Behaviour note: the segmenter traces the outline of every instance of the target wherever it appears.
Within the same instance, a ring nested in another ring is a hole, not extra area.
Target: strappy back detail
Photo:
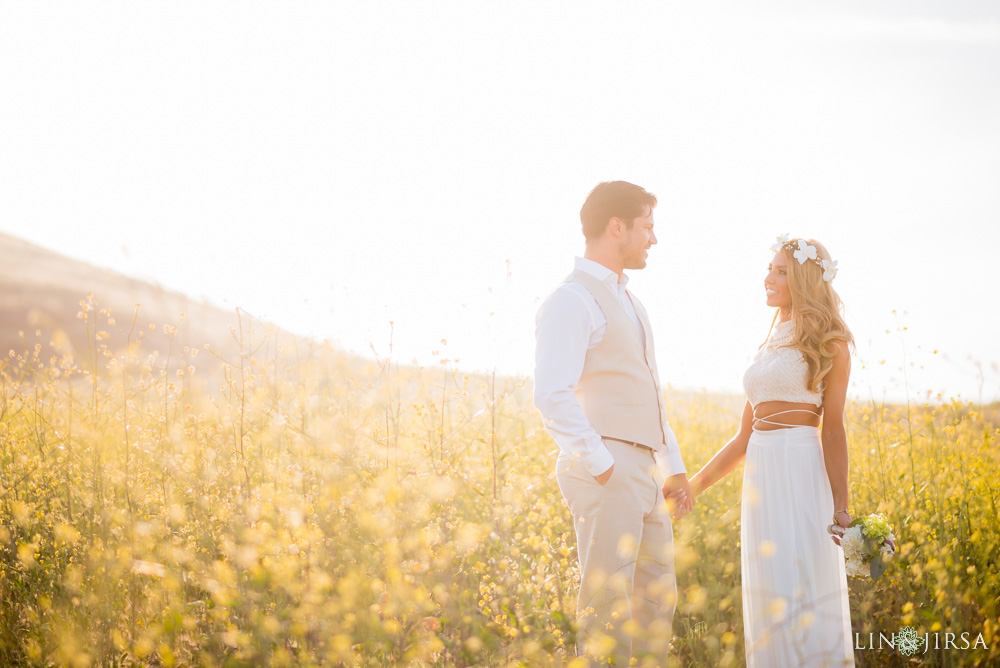
[[[806,413],[817,417],[821,417],[820,413],[804,409],[788,409],[790,410],[779,411],[763,418],[757,417],[754,409],[754,413],[752,427],[754,431],[768,431],[755,429],[758,423],[768,424],[774,426],[792,428],[804,425],[796,425],[771,421],[769,418],[784,414],[797,412]]]

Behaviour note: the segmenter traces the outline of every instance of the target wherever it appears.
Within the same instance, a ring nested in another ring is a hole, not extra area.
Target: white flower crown
[[[807,260],[815,263],[823,269],[823,281],[832,281],[837,275],[837,261],[832,261],[818,257],[816,247],[807,243],[804,239],[790,240],[790,235],[786,233],[776,238],[776,242],[770,246],[773,253],[785,249],[793,251],[793,256],[800,264],[804,264]]]

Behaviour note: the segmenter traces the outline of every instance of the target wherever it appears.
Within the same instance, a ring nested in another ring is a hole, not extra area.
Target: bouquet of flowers
[[[892,528],[884,515],[872,513],[866,517],[854,519],[841,534],[840,543],[844,551],[847,574],[853,576],[869,575],[873,580],[877,580],[886,570],[886,563],[895,553],[895,537],[892,532]]]

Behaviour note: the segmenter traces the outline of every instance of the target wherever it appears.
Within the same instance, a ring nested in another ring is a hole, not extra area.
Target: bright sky
[[[651,314],[663,379],[675,386],[739,392],[742,372],[771,323],[762,285],[773,237],[782,232],[819,238],[839,262],[838,288],[858,343],[852,391],[857,397],[902,398],[905,363],[909,395],[1000,399],[1000,281],[997,277],[1000,219],[1000,5],[992,2],[861,1],[717,2],[127,2],[3,3],[0,16],[0,228],[49,248],[225,305],[237,305],[298,332],[332,339],[353,350],[387,352],[391,328],[397,357],[433,365],[444,356],[469,369],[531,374],[534,312],[584,250],[577,211],[598,180],[628,179],[656,193],[658,246],[630,285]]]

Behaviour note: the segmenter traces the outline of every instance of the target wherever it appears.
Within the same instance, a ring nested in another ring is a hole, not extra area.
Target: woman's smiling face
[[[764,282],[767,305],[785,310],[790,309],[792,302],[788,283],[787,260],[782,252],[778,250],[773,257],[768,267],[768,272]]]

